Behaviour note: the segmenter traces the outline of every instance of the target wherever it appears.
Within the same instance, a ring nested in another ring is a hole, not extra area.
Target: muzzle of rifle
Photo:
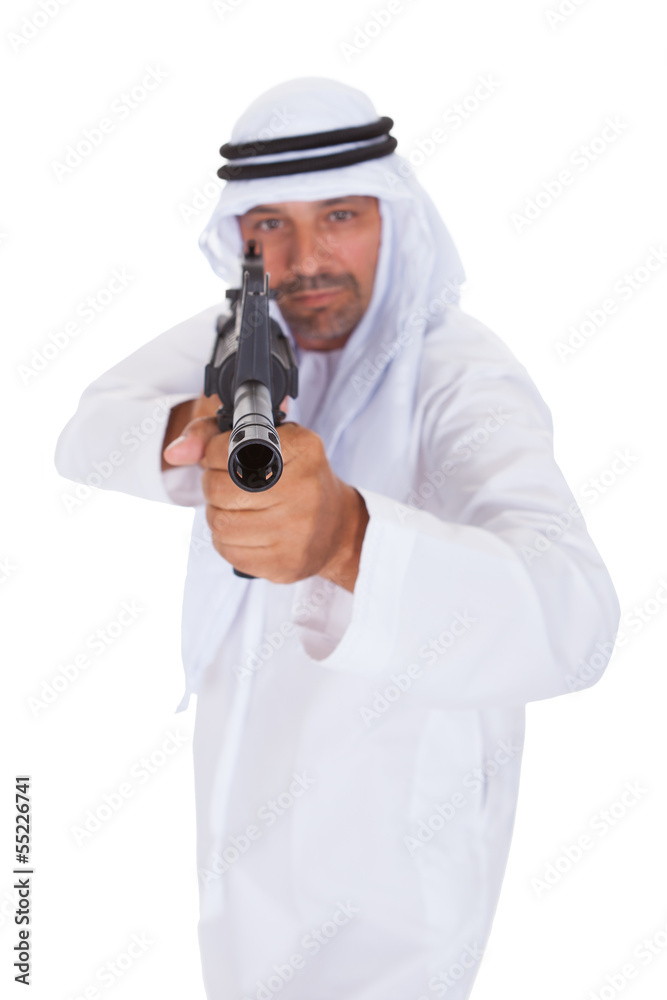
[[[274,428],[272,417],[273,411],[269,390],[262,382],[249,380],[239,385],[234,398],[234,426],[230,436],[228,458],[228,470],[233,482],[242,489],[251,492],[260,492],[274,485],[282,474],[283,464],[279,437]]]

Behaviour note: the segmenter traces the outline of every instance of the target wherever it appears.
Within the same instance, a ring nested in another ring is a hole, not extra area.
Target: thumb
[[[211,438],[220,433],[216,418],[212,417],[199,417],[192,420],[185,426],[181,435],[173,441],[163,450],[163,457],[168,464],[173,466],[192,465],[199,463],[205,453],[206,447]]]

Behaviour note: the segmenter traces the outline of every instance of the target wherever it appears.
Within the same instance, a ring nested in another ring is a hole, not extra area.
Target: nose
[[[287,264],[291,274],[297,275],[312,276],[322,270],[327,254],[323,255],[321,244],[314,221],[299,221],[294,227],[290,244]]]

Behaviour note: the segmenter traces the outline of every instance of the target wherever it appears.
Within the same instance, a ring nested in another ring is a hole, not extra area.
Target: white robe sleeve
[[[162,444],[171,409],[181,402],[198,397],[203,392],[204,368],[210,357],[215,337],[215,321],[222,308],[216,305],[159,335],[95,380],[82,394],[77,410],[59,436],[55,454],[56,468],[61,475],[72,480],[157,501],[194,506],[204,502],[201,486],[201,467],[194,466],[161,470]]]
[[[410,507],[358,485],[370,515],[353,596],[330,584],[316,608],[308,603],[324,582],[318,577],[302,582],[295,620],[304,650],[320,666],[373,678],[409,694],[410,704],[446,709],[495,707],[522,704],[590,686],[601,676],[611,654],[620,616],[617,597],[608,573],[586,529],[581,512],[553,456],[551,414],[521,364],[484,366],[429,394],[415,444],[419,457]]]

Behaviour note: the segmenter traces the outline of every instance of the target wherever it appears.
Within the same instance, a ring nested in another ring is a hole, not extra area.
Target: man
[[[219,1000],[281,996],[302,1000],[397,1000],[468,996],[489,933],[508,853],[518,788],[526,702],[581,689],[598,680],[611,654],[620,611],[613,586],[553,456],[550,413],[524,369],[496,336],[457,307],[462,270],[455,248],[432,202],[393,150],[396,143],[364,94],[334,81],[315,78],[287,82],[256,99],[237,123],[221,175],[229,179],[200,243],[217,274],[237,286],[243,239],[259,238],[277,298],[270,310],[297,352],[300,388],[279,431],[286,465],[275,488],[253,496],[235,488],[226,472],[227,434],[219,434],[212,416],[218,403],[200,395],[218,305],[154,339],[90,386],[60,438],[55,462],[63,475],[84,481],[95,461],[115,448],[125,428],[148,417],[159,429],[119,463],[109,488],[196,508],[183,614],[183,654],[189,693],[198,693],[194,746],[201,912],[200,941],[207,996]],[[233,565],[257,579],[237,578]]]

